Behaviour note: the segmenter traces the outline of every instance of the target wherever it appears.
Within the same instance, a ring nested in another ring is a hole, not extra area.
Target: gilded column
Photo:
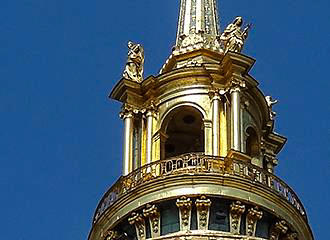
[[[133,166],[133,113],[131,110],[125,109],[121,112],[120,116],[124,121],[124,135],[123,156],[123,166],[122,173],[124,176],[129,174],[132,170]]]
[[[245,86],[245,82],[241,80],[236,79],[232,79],[230,88],[231,104],[231,127],[232,149],[236,151],[242,151],[241,140],[242,131],[241,126],[241,92],[242,90]]]
[[[212,104],[212,113],[213,111],[212,118],[212,141],[213,155],[216,156],[220,156],[220,108],[221,100],[218,91],[211,91],[210,93]]]
[[[147,119],[147,127],[146,146],[146,164],[148,164],[152,162],[152,147],[153,129],[153,123],[154,115],[152,110],[149,110],[146,115]]]
[[[240,87],[237,86],[230,89],[231,99],[231,112],[232,140],[232,149],[236,150],[237,151],[241,151],[241,126],[240,121],[241,117],[240,104]]]

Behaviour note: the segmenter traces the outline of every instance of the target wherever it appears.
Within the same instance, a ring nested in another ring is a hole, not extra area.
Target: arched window
[[[177,156],[185,153],[198,152],[204,152],[204,139],[203,120],[202,115],[199,111],[192,107],[188,106],[184,106],[178,108],[174,110],[169,114],[164,122],[164,129],[167,137],[164,148],[165,154],[161,154],[167,158]]]

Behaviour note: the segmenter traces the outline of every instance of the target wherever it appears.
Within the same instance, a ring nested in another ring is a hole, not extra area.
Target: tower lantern
[[[124,135],[122,169],[122,177],[107,190],[97,207],[88,240],[106,240],[189,239],[195,240],[230,239],[312,240],[313,237],[303,205],[292,189],[274,174],[278,160],[277,155],[286,143],[286,138],[274,132],[275,113],[272,107],[278,102],[269,96],[265,96],[259,88],[258,83],[249,73],[254,64],[255,60],[241,53],[251,28],[250,24],[245,25],[241,17],[237,17],[220,33],[216,0],[181,0],[180,11],[176,44],[170,56],[162,67],[159,75],[143,78],[144,51],[141,45],[130,41],[128,45],[128,58],[122,78],[112,90],[110,97],[122,103],[120,115],[124,124]]]

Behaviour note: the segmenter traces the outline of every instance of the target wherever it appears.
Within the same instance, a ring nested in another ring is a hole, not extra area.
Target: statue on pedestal
[[[143,79],[144,61],[144,51],[143,47],[139,44],[136,44],[130,41],[128,43],[129,52],[128,50],[128,57],[123,75],[124,78],[130,80],[135,81],[140,83]]]
[[[237,52],[241,52],[243,48],[245,40],[247,39],[249,30],[252,26],[253,25],[249,24],[245,27],[243,31],[242,32],[241,26],[243,25],[243,21],[242,17],[236,17],[233,23],[229,24],[222,34],[220,38],[224,45],[224,52],[226,53],[229,51]]]

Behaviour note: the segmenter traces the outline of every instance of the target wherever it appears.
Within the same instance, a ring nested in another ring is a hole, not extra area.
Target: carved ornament
[[[246,232],[248,236],[255,236],[257,222],[262,219],[263,214],[264,213],[257,208],[259,207],[255,207],[248,210],[247,214],[246,223]]]
[[[245,205],[244,205],[239,201],[236,202],[231,204],[230,207],[230,231],[235,234],[239,234],[240,230],[241,218],[242,215],[245,211]]]
[[[198,221],[198,229],[201,230],[206,230],[208,229],[209,215],[211,203],[211,200],[206,198],[206,196],[201,196],[201,198],[196,200],[196,204]]]
[[[279,222],[278,222],[273,226],[272,226],[270,234],[270,240],[279,240],[279,236],[282,234],[285,234],[288,230],[287,223],[283,220]]]
[[[161,236],[160,235],[160,214],[156,206],[154,205],[147,205],[143,212],[144,217],[149,218],[149,222],[150,222],[152,236],[153,238]]]
[[[146,228],[144,219],[140,214],[133,212],[131,216],[128,220],[129,224],[134,225],[135,225],[136,230],[137,234],[138,240],[145,240],[146,238]]]
[[[191,199],[184,196],[179,199],[178,198],[176,204],[179,209],[180,221],[180,229],[183,230],[190,230],[190,221],[191,217],[192,201],[190,200]]]

